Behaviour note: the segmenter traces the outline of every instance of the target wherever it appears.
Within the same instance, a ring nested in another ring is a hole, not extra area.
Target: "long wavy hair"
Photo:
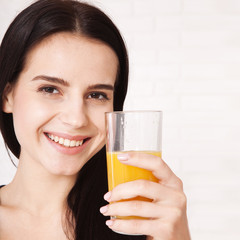
[[[18,77],[25,65],[27,55],[32,48],[51,35],[61,32],[69,32],[90,38],[99,40],[112,48],[116,54],[119,62],[118,71],[115,84],[114,101],[114,110],[122,110],[127,91],[128,79],[128,56],[124,42],[117,28],[105,13],[96,7],[85,3],[73,0],[38,0],[18,14],[14,20],[10,25],[2,41],[0,48],[0,95],[1,107],[3,103],[3,94],[7,83],[13,83],[17,81]],[[63,222],[63,228],[68,238],[76,240],[104,240],[145,239],[144,236],[138,237],[122,235],[112,232],[105,224],[106,218],[99,213],[99,208],[107,203],[103,200],[103,196],[107,191],[107,185],[106,162],[105,148],[103,148],[91,159],[85,164],[78,174],[75,184],[67,196],[68,209]],[[7,147],[18,159],[20,154],[21,148],[15,134],[12,114],[7,114],[0,110],[0,129]]]

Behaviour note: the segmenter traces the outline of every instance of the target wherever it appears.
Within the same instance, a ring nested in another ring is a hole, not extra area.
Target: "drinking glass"
[[[108,183],[109,191],[110,191],[119,184],[140,179],[143,179],[156,182],[159,180],[150,171],[136,167],[123,164],[118,160],[117,155],[124,153],[134,152],[137,154],[146,153],[161,157],[162,147],[162,111],[116,111],[114,112],[108,112],[105,114],[106,124],[106,140]],[[131,216],[111,216],[111,218],[126,219],[142,219],[141,217]],[[127,200],[132,200],[151,201],[151,200],[140,196]],[[139,156],[139,161],[141,161],[141,156]]]

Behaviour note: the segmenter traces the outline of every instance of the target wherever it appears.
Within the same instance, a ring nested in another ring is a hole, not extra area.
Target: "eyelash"
[[[106,93],[102,92],[92,92],[87,95],[88,100],[89,99],[96,99],[102,101],[107,101],[111,99],[108,97]],[[38,89],[38,92],[41,92],[48,95],[55,95],[60,93],[60,91],[54,86],[43,86]],[[54,93],[54,91],[57,91],[57,93]]]
[[[88,97],[88,98],[92,99],[90,98],[96,99],[102,101],[110,100],[108,96],[106,96],[108,95],[102,92],[93,92],[89,94]],[[102,99],[101,97],[102,95]]]
[[[53,86],[43,86],[45,87],[40,87],[38,90],[38,92],[42,92],[46,94],[57,94],[61,92],[55,87]],[[54,93],[55,89],[57,92],[58,93]],[[50,90],[52,91],[49,91]]]

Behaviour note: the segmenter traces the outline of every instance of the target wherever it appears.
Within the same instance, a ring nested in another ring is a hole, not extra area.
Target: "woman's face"
[[[116,77],[118,64],[117,56],[111,48],[104,44],[95,40],[67,33],[59,33],[44,40],[34,48],[30,52],[27,56],[26,64],[15,85],[11,86],[6,96],[3,108],[4,111],[13,114],[14,127],[16,135],[21,147],[20,161],[33,164],[44,169],[53,174],[60,175],[75,175],[87,161],[103,147],[105,140],[105,127],[104,112],[113,111],[113,101],[114,85]]]

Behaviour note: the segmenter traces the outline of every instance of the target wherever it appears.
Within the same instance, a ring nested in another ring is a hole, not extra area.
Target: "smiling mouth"
[[[64,138],[57,136],[47,133],[44,134],[51,140],[56,143],[65,147],[72,148],[82,146],[86,141],[90,139],[91,138],[87,138],[79,140],[72,140],[65,138]]]

